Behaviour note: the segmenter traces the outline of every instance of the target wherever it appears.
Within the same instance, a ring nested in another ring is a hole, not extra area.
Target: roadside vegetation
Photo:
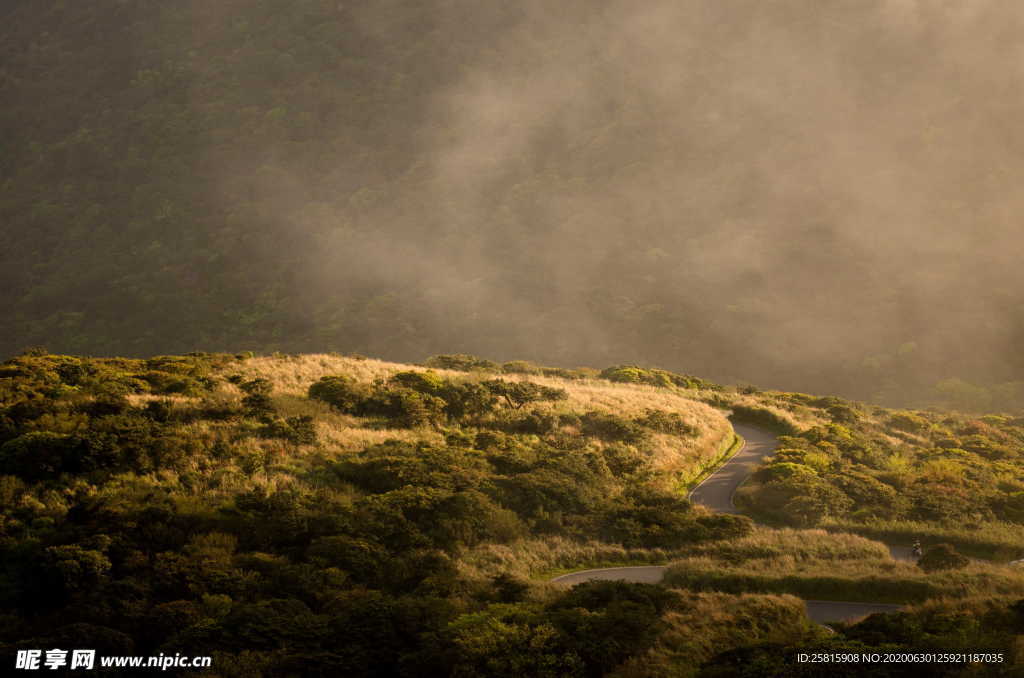
[[[1024,569],[981,561],[972,561],[937,547],[926,553],[919,563],[894,560],[884,544],[851,534],[834,534],[821,530],[805,530],[758,528],[754,533],[741,539],[691,547],[685,557],[672,563],[663,583],[668,586],[696,591],[784,593],[807,599],[888,603],[914,603],[936,598],[1001,597],[1024,598]]]
[[[781,434],[778,450],[737,493],[736,500],[761,522],[806,527],[820,526],[839,531],[852,531],[892,543],[909,544],[919,538],[925,546],[949,542],[968,555],[1004,561],[1024,557],[1024,417],[1007,413],[979,415],[937,410],[919,411],[893,410],[831,397],[814,397],[800,393],[737,394],[737,414],[745,420],[771,427]]]

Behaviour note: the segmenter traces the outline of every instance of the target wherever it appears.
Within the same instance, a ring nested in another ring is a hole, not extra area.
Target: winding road
[[[775,450],[778,442],[776,437],[763,429],[743,424],[733,424],[735,431],[746,440],[744,446],[717,470],[691,491],[689,498],[692,502],[701,504],[717,512],[736,514],[740,513],[733,503],[733,496],[736,490],[752,472],[765,456],[771,455]],[[898,610],[903,606],[890,604],[832,601],[804,600],[808,618],[817,623],[855,620],[877,612],[890,612]],[[639,583],[659,583],[667,570],[667,566],[637,566],[586,570],[571,573],[552,579],[552,583],[569,586],[592,580],[622,580]],[[888,545],[894,559],[912,560],[909,547]]]
[[[736,490],[752,472],[764,457],[773,453],[777,445],[777,438],[765,430],[742,424],[733,424],[734,431],[746,440],[744,446],[717,470],[690,492],[689,499],[694,503],[701,504],[717,512],[735,514],[739,513],[732,500]]]

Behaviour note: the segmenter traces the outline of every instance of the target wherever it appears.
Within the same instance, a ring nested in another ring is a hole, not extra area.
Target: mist
[[[749,0],[622,2],[391,2],[364,5],[309,2],[287,15],[297,23],[304,16],[336,45],[333,59],[306,57],[302,44],[259,31],[282,18],[258,2],[195,4],[175,21],[159,19],[158,29],[174,36],[182,16],[192,23],[189,46],[170,41],[160,55],[207,49],[244,21],[247,38],[232,52],[240,61],[272,44],[289,57],[229,78],[201,58],[185,74],[188,106],[209,109],[214,80],[242,88],[268,130],[279,119],[286,130],[199,148],[190,162],[203,172],[203,202],[224,214],[218,233],[235,233],[225,259],[280,272],[258,292],[235,279],[231,304],[266,304],[252,326],[273,325],[274,331],[184,333],[169,345],[232,350],[258,334],[255,349],[356,351],[408,361],[453,351],[566,365],[651,364],[729,382],[880,398],[924,392],[951,376],[985,384],[1024,380],[1020,346],[1024,326],[1018,188],[1024,150],[1021,28],[1024,8],[1004,0],[957,2],[801,0],[767,3]],[[288,101],[271,101],[260,94],[286,83]],[[322,70],[318,83],[307,80],[314,65]]]
[[[471,329],[461,342],[448,338],[440,348],[570,362],[651,361],[727,379],[766,378],[796,389],[813,373],[902,352],[937,370],[948,359],[992,376],[993,358],[1015,348],[1007,314],[1020,312],[1016,181],[1020,166],[1020,44],[1013,40],[1022,12],[1013,3],[818,2],[612,3],[524,4],[490,24],[489,45],[439,89],[419,117],[414,135],[420,181],[394,200],[423,207],[404,215],[385,210],[373,225],[381,240],[364,243],[382,285],[406,277],[422,289],[430,313]],[[440,7],[430,38],[456,37],[489,9]],[[383,36],[390,30],[367,15],[361,25]],[[394,234],[411,234],[416,251],[404,251],[402,242]],[[328,268],[345,253],[326,252]]]

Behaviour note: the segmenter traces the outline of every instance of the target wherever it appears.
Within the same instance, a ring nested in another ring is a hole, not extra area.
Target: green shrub
[[[609,444],[603,446],[601,452],[610,470],[618,477],[623,477],[638,472],[646,466],[647,462],[646,456],[634,447],[622,444]]]
[[[56,371],[63,383],[72,386],[79,386],[89,377],[96,373],[94,369],[78,360],[69,360],[58,365]]]
[[[259,432],[262,437],[283,439],[296,444],[304,444],[311,445],[317,443],[317,436],[315,422],[311,415],[300,415],[283,420],[278,418],[268,422]]]
[[[842,491],[819,476],[806,473],[795,472],[782,479],[770,481],[758,486],[752,486],[747,492],[748,499],[755,510],[773,519],[787,523],[808,526],[816,525],[830,517],[840,517],[845,515],[853,508],[853,501]],[[800,465],[791,464],[794,468]]]
[[[429,367],[462,371],[497,371],[500,369],[498,364],[491,361],[467,354],[450,354],[448,355],[436,355],[427,359],[424,364]]]
[[[830,418],[834,421],[843,424],[856,424],[860,419],[860,414],[856,409],[844,404],[836,404],[828,407],[826,411]]]
[[[389,378],[388,383],[430,395],[439,395],[446,385],[447,382],[434,372],[430,371],[423,372],[419,371],[406,371],[396,373]]]
[[[921,416],[910,412],[901,412],[893,415],[887,421],[888,426],[898,430],[916,434],[925,433],[931,428],[931,424],[928,420]]]
[[[388,389],[378,389],[356,407],[356,413],[361,415],[386,417],[399,427],[412,428],[422,426],[440,426],[445,420],[444,410],[446,403],[442,399],[410,389],[400,387]]]
[[[251,395],[270,395],[273,390],[273,386],[272,382],[265,378],[254,378],[254,379],[242,382],[238,384],[240,389],[245,393]]]
[[[547,367],[539,367],[542,376],[558,378],[570,380],[596,379],[599,375],[599,371],[592,368],[573,368]]]
[[[449,418],[456,421],[466,418],[475,418],[490,412],[494,409],[498,398],[491,390],[481,384],[473,383],[458,384],[450,382],[446,382],[437,395],[445,402],[444,412]]]
[[[164,371],[150,370],[140,375],[141,379],[148,385],[150,391],[155,394],[172,395],[199,396],[205,389],[204,385],[192,377]]]
[[[53,477],[66,470],[69,461],[68,457],[74,444],[70,436],[51,432],[41,431],[27,433],[3,444],[0,448],[0,473],[17,476],[29,480],[36,480]]]
[[[696,377],[674,373],[664,370],[652,368],[645,368],[634,365],[621,365],[607,368],[600,373],[599,377],[614,382],[644,384],[662,387],[675,386],[681,388],[695,390],[721,388]]]
[[[780,481],[799,476],[816,477],[818,474],[814,469],[804,464],[782,461],[778,461],[767,465],[762,470],[758,472],[758,477],[768,481]]]
[[[242,399],[242,404],[247,414],[251,416],[263,418],[272,415],[275,411],[272,399],[267,395],[263,393],[254,393],[246,396]]]
[[[521,360],[507,362],[502,364],[501,368],[504,373],[535,375],[541,374],[541,369],[535,365],[527,361]]]
[[[146,403],[144,410],[145,415],[154,421],[160,423],[165,423],[171,420],[172,414],[172,409],[170,401],[164,400],[153,400]]]
[[[679,413],[653,409],[647,409],[644,415],[636,419],[634,423],[657,432],[683,437],[695,437],[699,432],[698,428],[688,423]]]
[[[642,428],[632,421],[610,413],[591,411],[583,415],[580,419],[583,433],[588,436],[592,436],[608,442],[622,442],[632,444],[636,444],[645,439],[646,433]]]
[[[100,417],[121,415],[131,408],[129,401],[122,395],[104,395],[82,404],[80,409],[91,417]]]
[[[521,418],[513,422],[512,429],[516,432],[542,436],[551,434],[557,429],[558,423],[558,418],[554,415],[550,413],[538,411],[528,413]]]
[[[326,403],[346,414],[357,414],[363,403],[369,396],[371,390],[365,385],[357,382],[348,376],[337,375],[323,377],[309,387],[308,392],[309,397]]]
[[[732,405],[732,412],[731,419],[735,421],[754,424],[784,435],[794,435],[800,432],[799,428],[790,421],[777,412],[763,407],[742,405]]]
[[[968,558],[958,553],[952,545],[948,544],[938,544],[929,548],[923,556],[918,560],[917,564],[923,570],[930,573],[939,571],[964,568],[970,562]]]
[[[503,398],[511,409],[519,409],[529,403],[543,401],[553,401],[564,400],[568,398],[568,393],[563,389],[549,387],[526,381],[518,382],[510,382],[496,379],[482,382],[481,385],[497,397]]]

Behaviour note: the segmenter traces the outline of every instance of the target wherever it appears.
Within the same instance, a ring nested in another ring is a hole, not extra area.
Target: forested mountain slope
[[[867,2],[620,2],[509,3],[450,0],[373,2],[235,0],[220,2],[5,0],[0,12],[0,354],[37,344],[72,353],[143,355],[196,350],[354,350],[409,361],[452,349],[505,358],[526,355],[558,365],[640,362],[737,381],[894,400],[942,399],[965,408],[1020,402],[1021,279],[1016,260],[1020,91],[1002,64],[1014,62],[1022,11],[1016,4],[991,0],[962,9],[925,3]]]

